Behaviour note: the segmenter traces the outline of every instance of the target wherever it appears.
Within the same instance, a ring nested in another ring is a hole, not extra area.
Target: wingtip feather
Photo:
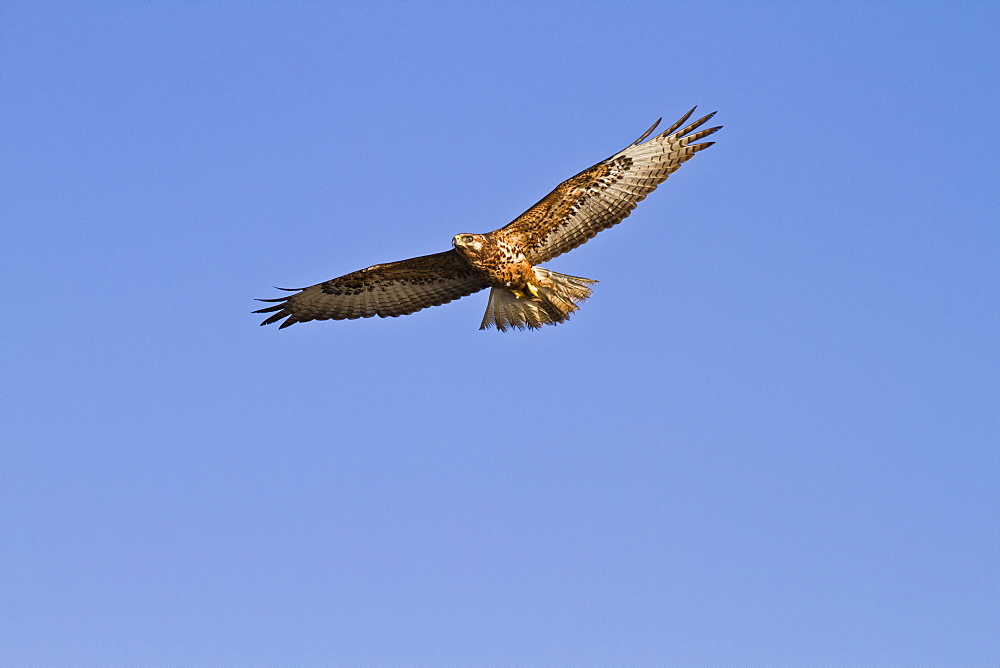
[[[717,126],[710,128],[704,129],[692,134],[683,137],[683,142],[690,144],[713,134],[723,127],[721,126]]]
[[[718,112],[712,112],[693,122],[681,130],[677,131],[676,136],[679,137],[683,137],[698,128],[713,117]]]
[[[636,146],[648,137],[656,128],[662,120],[662,116],[653,123],[651,127],[644,132],[638,139],[633,142],[632,146]]]
[[[260,323],[261,326],[272,324],[290,315],[287,311],[276,313],[270,316]]]
[[[658,136],[667,136],[671,134],[685,122],[687,121],[697,108],[697,106],[693,107],[680,118],[676,121],[668,128]]]

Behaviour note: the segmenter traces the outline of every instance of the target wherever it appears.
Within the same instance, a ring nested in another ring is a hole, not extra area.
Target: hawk
[[[596,280],[560,274],[538,266],[582,244],[600,232],[622,221],[646,196],[690,158],[715,142],[695,143],[719,130],[721,126],[697,130],[716,114],[709,114],[685,126],[695,109],[691,109],[666,130],[645,142],[662,120],[658,120],[641,137],[620,152],[570,178],[505,227],[483,234],[459,234],[452,238],[453,249],[444,252],[365,268],[303,289],[287,290],[296,293],[282,298],[258,300],[275,304],[254,313],[271,313],[260,325],[282,321],[280,328],[312,320],[398,317],[457,299],[491,287],[487,308],[480,329],[534,328],[564,322],[592,292],[590,287]]]

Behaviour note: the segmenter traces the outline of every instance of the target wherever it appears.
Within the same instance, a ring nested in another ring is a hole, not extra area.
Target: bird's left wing
[[[488,286],[453,249],[445,252],[392,263],[376,265],[304,289],[285,298],[258,300],[277,304],[254,312],[259,313],[274,313],[260,324],[265,325],[285,319],[280,328],[311,320],[368,318],[373,316],[392,317],[409,314],[427,307],[443,304],[483,289]]]
[[[492,233],[522,249],[528,261],[534,264],[545,262],[586,242],[600,231],[621,222],[646,196],[697,152],[710,146],[715,142],[693,143],[719,130],[721,126],[693,132],[714,116],[714,112],[678,130],[693,113],[692,109],[665,131],[642,144],[658,125],[659,120],[637,140],[624,150],[565,181],[548,195],[508,225]]]

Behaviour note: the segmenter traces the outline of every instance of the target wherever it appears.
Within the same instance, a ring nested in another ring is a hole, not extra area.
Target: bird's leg
[[[513,287],[509,287],[510,290],[517,298],[534,301],[542,301],[536,286],[529,282],[525,282],[525,289],[522,289]]]

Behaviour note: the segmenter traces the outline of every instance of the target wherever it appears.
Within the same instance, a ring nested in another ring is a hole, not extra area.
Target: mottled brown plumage
[[[536,328],[565,321],[591,293],[589,286],[597,281],[558,274],[537,266],[586,242],[602,230],[621,222],[647,194],[698,152],[714,142],[694,143],[720,129],[713,127],[694,132],[713,116],[714,112],[680,129],[693,112],[694,108],[665,131],[644,142],[660,121],[624,150],[567,180],[507,226],[485,234],[458,234],[453,239],[453,251],[377,265],[306,288],[284,298],[260,300],[277,304],[254,312],[271,314],[261,325],[284,320],[280,327],[310,320],[400,316],[457,299],[488,287],[493,288],[481,328]]]
[[[364,317],[393,317],[409,314],[424,308],[443,304],[489,287],[480,274],[461,259],[455,249],[441,253],[414,258],[398,262],[376,265],[303,289],[288,297],[258,300],[279,303],[254,313],[276,312],[260,324],[265,325],[287,318],[279,327],[283,328],[303,321],[333,319],[354,319]]]

